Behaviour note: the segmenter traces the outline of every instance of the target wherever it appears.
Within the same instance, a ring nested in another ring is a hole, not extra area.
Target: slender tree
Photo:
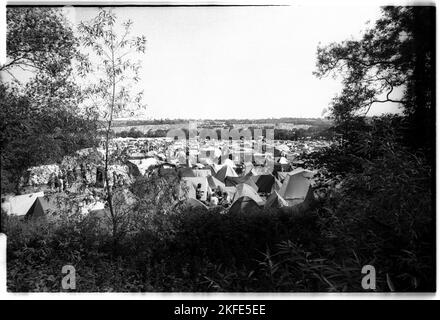
[[[107,201],[111,216],[114,239],[118,236],[118,226],[121,220],[113,203],[113,196],[110,184],[109,167],[111,159],[110,146],[112,124],[115,116],[131,114],[134,109],[143,108],[142,101],[143,91],[133,92],[133,84],[139,81],[140,60],[133,60],[134,54],[141,54],[145,52],[146,36],[131,36],[132,20],[124,21],[120,27],[116,25],[117,16],[110,10],[101,10],[96,17],[89,21],[80,23],[79,28],[81,35],[81,41],[84,46],[86,58],[80,61],[80,73],[93,81],[86,88],[87,95],[86,102],[101,111],[100,117],[104,124],[105,139],[104,176],[106,187]]]

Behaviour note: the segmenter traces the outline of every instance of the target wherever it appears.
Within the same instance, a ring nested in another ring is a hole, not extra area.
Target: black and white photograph
[[[6,288],[8,293],[358,293],[436,293],[436,3],[368,4],[297,3],[155,2],[13,2],[4,3],[4,56],[0,64],[0,135],[1,231],[6,237]],[[184,306],[174,312],[186,313]]]

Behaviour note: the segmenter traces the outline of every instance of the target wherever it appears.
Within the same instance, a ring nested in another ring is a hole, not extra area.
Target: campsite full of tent
[[[293,208],[308,204],[313,198],[312,185],[315,172],[302,168],[300,164],[296,165],[292,146],[276,141],[274,145],[275,154],[262,154],[263,163],[244,160],[240,151],[254,145],[255,141],[234,141],[231,148],[239,153],[230,153],[228,157],[220,157],[225,151],[225,143],[206,141],[200,146],[186,145],[181,142],[164,139],[144,139],[132,141],[132,139],[114,139],[111,145],[111,151],[117,153],[121,150],[126,150],[126,157],[108,166],[108,182],[111,188],[119,188],[130,193],[130,187],[139,176],[148,177],[154,174],[164,176],[170,173],[177,175],[179,183],[179,195],[177,201],[186,203],[190,207],[199,207],[205,210],[221,206],[224,212],[256,212],[261,208]],[[7,214],[19,216],[47,216],[49,212],[56,210],[57,199],[64,196],[69,199],[67,204],[57,207],[71,213],[79,212],[83,215],[95,212],[107,211],[106,207],[104,170],[103,159],[104,152],[102,148],[87,148],[79,150],[71,156],[65,156],[61,163],[29,168],[27,176],[23,177],[23,194],[17,195],[2,196],[2,207]],[[201,150],[210,151],[209,155],[202,156]]]
[[[240,213],[255,213],[264,208],[274,208],[288,210],[301,205],[308,205],[314,199],[312,188],[314,172],[303,168],[296,168],[289,172],[262,172],[253,168],[238,175],[230,161],[219,165],[209,165],[173,168],[173,172],[177,172],[180,182],[180,193],[179,200],[185,202],[188,207],[194,207],[209,210],[215,207],[222,206],[226,212],[235,214]],[[7,212],[12,215],[31,217],[37,217],[46,216],[60,208],[60,202],[55,194],[46,194],[42,191],[34,193],[9,197]],[[78,203],[69,209],[84,214],[105,210],[103,201],[94,201],[90,204],[86,201]],[[164,166],[151,166],[150,171],[158,170]],[[252,167],[252,164],[246,164],[246,168]]]

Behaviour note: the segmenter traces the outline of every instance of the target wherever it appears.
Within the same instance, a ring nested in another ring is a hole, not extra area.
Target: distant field
[[[159,130],[182,129],[188,129],[189,124],[187,121],[186,123],[168,124],[156,124],[134,125],[125,125],[121,126],[117,125],[112,127],[113,131],[117,133],[124,131],[128,131],[133,128],[140,131],[144,133],[148,132],[150,130],[154,131]],[[236,123],[231,125],[237,129],[252,127],[272,127],[278,129],[285,129],[289,130],[296,129],[307,129],[314,124],[304,124],[282,123],[275,123],[277,124],[269,123]],[[201,123],[197,126],[200,128],[222,128],[219,126],[213,126],[210,124],[205,124]]]
[[[159,124],[137,125],[115,126],[112,127],[112,130],[116,133],[118,133],[124,131],[128,131],[133,128],[135,128],[140,131],[144,133],[148,132],[150,130],[154,131],[159,130],[163,130],[188,128],[188,123],[181,123],[179,124]]]

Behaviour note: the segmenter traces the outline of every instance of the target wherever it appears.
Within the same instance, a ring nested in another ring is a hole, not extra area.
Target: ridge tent
[[[53,197],[49,197],[43,196],[35,199],[33,204],[26,214],[26,218],[36,218],[45,217],[49,214],[55,214],[63,210],[68,209],[67,204],[59,201]],[[74,210],[74,208],[68,208],[70,210]]]
[[[212,176],[208,176],[207,178],[208,182],[209,185],[212,190],[214,190],[219,186],[223,191],[226,186],[225,183],[222,182],[216,178]]]
[[[249,176],[235,177],[226,177],[225,180],[225,185],[228,187],[232,186],[236,186],[242,183],[249,185],[253,189],[257,192],[258,192],[258,187],[257,185],[251,177],[251,176],[247,175]]]
[[[278,208],[285,207],[289,206],[288,202],[283,199],[276,190],[267,198],[265,205],[264,204],[264,208]]]
[[[216,178],[221,181],[224,182],[226,177],[238,177],[237,173],[236,173],[232,167],[225,165],[215,174],[215,176]]]
[[[258,192],[266,193],[270,193],[272,192],[272,188],[275,182],[275,177],[271,174],[269,175],[260,175],[257,180],[256,183],[256,184],[258,187]]]
[[[250,198],[256,202],[258,204],[260,204],[264,202],[263,200],[253,188],[247,184],[243,183],[239,184],[238,184],[236,188],[237,190],[234,196],[233,201],[234,202],[238,199],[245,196]]]
[[[314,196],[311,188],[311,184],[310,180],[304,177],[300,173],[292,175],[288,175],[284,181],[279,193],[290,205],[301,203],[311,196]]]
[[[21,216],[25,216],[31,208],[38,197],[42,197],[44,196],[44,192],[37,192],[39,193],[34,193],[14,196],[10,198],[10,205],[11,211],[9,212],[13,215]]]
[[[260,207],[259,206],[252,198],[245,196],[239,198],[233,203],[228,212],[231,214],[250,214],[255,213],[260,211]]]

